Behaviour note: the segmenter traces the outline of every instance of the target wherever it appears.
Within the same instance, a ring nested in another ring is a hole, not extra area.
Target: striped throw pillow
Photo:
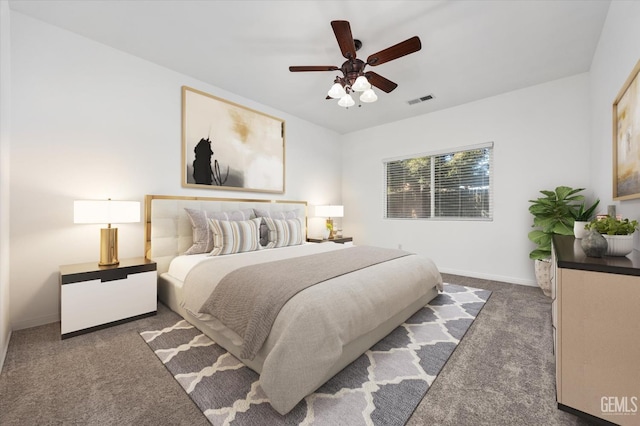
[[[276,219],[293,219],[301,216],[299,209],[282,211],[272,212],[268,210],[264,209],[253,209],[255,216],[258,217]],[[260,231],[260,241],[261,245],[265,248],[270,248],[268,240],[268,234],[269,230],[265,221],[262,221]]]
[[[275,248],[294,245],[301,245],[304,241],[304,236],[302,222],[300,218],[282,220],[265,217],[263,219],[269,231],[268,234],[268,244],[265,248]]]
[[[229,211],[216,212],[185,208],[188,217],[192,225],[192,246],[183,254],[188,255],[211,252],[213,248],[213,239],[209,224],[209,219],[226,220],[231,220],[235,221],[252,219],[256,217],[252,209],[248,209]]]
[[[214,256],[259,250],[260,245],[259,240],[259,229],[261,218],[254,218],[254,219],[243,221],[231,221],[212,219],[209,220],[210,227],[213,235],[213,249],[209,254]]]

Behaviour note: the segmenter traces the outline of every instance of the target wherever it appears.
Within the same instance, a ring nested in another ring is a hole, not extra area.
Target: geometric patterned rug
[[[273,409],[260,387],[259,375],[250,369],[194,327],[176,315],[173,324],[158,324],[158,329],[139,333],[164,365],[213,425],[369,425],[400,426],[405,424],[490,296],[490,291],[455,285],[445,284],[444,291],[423,308],[322,386],[304,399],[291,411],[283,416]]]

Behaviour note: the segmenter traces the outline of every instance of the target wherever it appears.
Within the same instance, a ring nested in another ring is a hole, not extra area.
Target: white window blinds
[[[409,157],[383,160],[385,181],[384,192],[384,217],[391,219],[457,219],[492,220],[493,215],[492,188],[493,142],[450,151],[416,155]]]

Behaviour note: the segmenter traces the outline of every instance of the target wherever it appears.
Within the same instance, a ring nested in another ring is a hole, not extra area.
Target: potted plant
[[[534,218],[532,227],[537,228],[528,234],[528,238],[538,246],[530,253],[529,257],[535,260],[535,271],[538,284],[547,296],[551,295],[550,263],[551,253],[552,235],[556,234],[563,235],[573,235],[574,215],[578,210],[578,202],[584,201],[584,196],[577,194],[585,189],[583,188],[576,189],[565,186],[558,186],[554,191],[544,190],[539,191],[545,196],[530,201],[529,211]]]
[[[588,229],[598,232],[604,236],[608,244],[606,255],[611,256],[625,256],[632,252],[633,248],[633,234],[638,228],[638,220],[620,219],[606,215],[606,216],[597,218],[588,223]]]
[[[598,205],[600,200],[598,198],[590,207],[586,208],[584,202],[580,204],[576,210],[569,210],[574,219],[574,234],[575,238],[580,239],[586,236],[588,232],[587,226],[594,216],[594,212]]]

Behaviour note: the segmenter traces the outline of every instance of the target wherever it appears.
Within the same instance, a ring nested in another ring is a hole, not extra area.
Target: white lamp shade
[[[372,89],[368,89],[364,91],[360,97],[360,101],[366,103],[370,103],[375,102],[378,98],[374,91]]]
[[[349,107],[355,105],[355,102],[351,96],[352,95],[347,94],[341,98],[340,99],[338,103],[338,105],[347,108],[345,107]]]
[[[344,207],[341,205],[319,205],[315,207],[315,215],[318,217],[329,217],[327,218],[344,217]]]
[[[328,96],[335,99],[339,99],[345,96],[346,92],[340,83],[335,83],[328,92]]]
[[[74,201],[74,223],[79,224],[101,224],[124,223],[133,223],[140,222],[140,202],[136,201],[91,200],[81,200],[79,201]]]
[[[362,92],[366,90],[371,88],[371,84],[370,84],[365,76],[359,76],[355,81],[352,87],[353,90],[358,92]]]

